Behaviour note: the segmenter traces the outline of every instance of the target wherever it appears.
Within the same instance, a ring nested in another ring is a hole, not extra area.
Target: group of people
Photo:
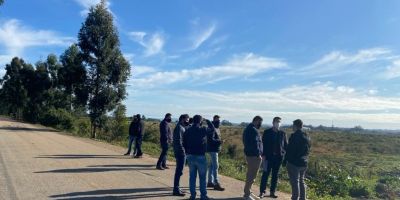
[[[246,182],[244,188],[244,198],[249,200],[260,199],[266,196],[266,189],[269,176],[271,176],[271,180],[269,193],[269,197],[274,198],[278,198],[276,193],[278,180],[278,176],[281,166],[286,166],[292,189],[292,200],[302,200],[306,199],[306,188],[304,180],[311,146],[310,139],[306,133],[302,131],[303,123],[299,118],[293,122],[293,133],[288,140],[285,132],[280,129],[282,119],[278,117],[273,118],[272,124],[272,128],[266,129],[261,136],[259,129],[261,128],[263,120],[261,116],[256,116],[248,126],[244,129],[242,138],[247,165]],[[207,186],[219,191],[226,190],[221,185],[218,178],[218,170],[219,166],[218,155],[221,149],[222,141],[220,131],[220,117],[216,114],[211,122],[199,115],[195,115],[191,119],[188,114],[182,114],[172,132],[169,124],[172,122],[172,115],[168,112],[160,123],[160,142],[162,151],[156,165],[156,169],[163,170],[170,169],[167,165],[167,153],[170,145],[174,146],[173,147],[176,163],[173,192],[173,196],[185,196],[185,192],[180,189],[180,181],[186,161],[189,167],[189,177],[190,199],[195,199],[196,195],[196,179],[198,174],[201,200],[206,200],[210,198],[207,195]],[[141,145],[144,131],[144,126],[139,114],[134,117],[129,129],[129,148],[125,156],[130,154],[133,142],[135,140],[135,149],[133,155],[136,159],[142,157]],[[260,192],[258,196],[251,192],[251,188],[258,174],[260,167],[262,168],[262,174],[260,186]],[[206,153],[209,154],[211,163],[207,164]],[[207,171],[208,167],[208,182],[206,181]]]

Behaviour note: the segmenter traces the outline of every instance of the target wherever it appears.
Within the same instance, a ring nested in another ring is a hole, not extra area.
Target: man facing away
[[[211,160],[211,162],[209,166],[208,175],[208,182],[207,187],[211,187],[218,191],[223,191],[226,189],[222,187],[221,188],[218,177],[218,170],[219,166],[218,155],[221,149],[222,140],[221,139],[219,125],[220,127],[220,116],[216,115],[215,115],[212,122],[215,128],[215,130],[214,134],[211,134],[207,136],[207,152],[209,153]]]
[[[258,170],[259,170],[262,158],[262,142],[259,130],[262,124],[263,119],[259,116],[255,116],[250,124],[246,127],[244,131],[242,140],[244,145],[244,151],[248,169],[247,167],[246,181],[244,189],[244,198],[248,200],[254,200],[254,199],[258,200],[259,198],[251,192],[251,188],[257,176]]]
[[[174,178],[174,182],[173,195],[176,196],[185,196],[185,194],[180,188],[180,177],[182,176],[186,158],[185,151],[183,145],[183,135],[188,127],[189,125],[189,116],[188,114],[184,114],[179,117],[179,121],[176,126],[173,133],[173,143],[174,153],[176,161],[176,168]]]
[[[270,188],[270,196],[268,197],[274,198],[278,198],[275,193],[276,191],[278,180],[278,175],[280,167],[281,166],[287,145],[286,133],[280,130],[281,118],[276,116],[273,120],[273,127],[268,129],[264,131],[262,138],[263,144],[263,155],[262,153],[263,161],[263,173],[261,179],[260,189],[260,193],[259,197],[263,198],[266,192],[266,187],[268,180],[268,178],[272,171],[271,183]]]
[[[213,134],[215,130],[214,125],[208,120],[206,120],[208,127],[202,127],[202,123],[203,119],[200,115],[195,115],[193,118],[193,124],[185,133],[183,139],[183,145],[185,149],[187,157],[189,168],[189,183],[190,191],[191,195],[190,200],[194,200],[196,197],[196,181],[197,173],[199,174],[200,184],[201,200],[208,200],[209,198],[207,195],[206,185],[207,165],[207,161],[205,156],[207,145],[207,135]]]
[[[294,133],[290,136],[289,141],[286,152],[285,158],[283,164],[286,165],[289,177],[292,190],[292,195],[291,200],[306,200],[306,186],[304,180],[305,174],[307,167],[308,162],[308,158],[310,151],[311,145],[309,136],[304,132],[302,130],[303,126],[303,122],[299,119],[298,119],[293,122],[293,129]]]
[[[169,113],[168,112],[165,116],[165,117],[160,123],[160,127],[159,125],[160,131],[160,143],[162,150],[159,158],[157,164],[156,168],[160,170],[168,169],[170,168],[166,165],[167,155],[170,142],[171,144],[172,142],[172,133],[169,124],[172,120],[172,115]]]
[[[133,141],[135,140],[135,149],[133,154],[134,158],[141,158],[143,154],[141,148],[144,131],[144,123],[142,122],[140,114],[138,114],[134,116],[132,121],[129,127],[129,139],[128,150],[126,154],[123,155],[130,155],[131,150]]]

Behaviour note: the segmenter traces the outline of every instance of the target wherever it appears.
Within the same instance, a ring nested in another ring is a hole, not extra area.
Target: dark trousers
[[[266,188],[268,180],[268,178],[272,171],[271,183],[270,188],[270,193],[275,193],[277,186],[279,170],[282,163],[282,157],[280,156],[272,156],[272,157],[265,160],[264,159],[263,168],[263,173],[261,178],[260,189],[260,193],[265,193]]]
[[[130,154],[132,147],[133,142],[135,141],[134,154],[134,155],[141,156],[142,156],[143,153],[142,152],[141,147],[142,143],[142,139],[143,137],[139,135],[140,136],[136,136],[130,135],[129,138],[128,150],[127,153]]]
[[[167,155],[168,149],[168,145],[169,147],[168,143],[162,143],[161,146],[162,150],[159,158],[157,164],[158,167],[165,167],[166,165]]]
[[[179,191],[180,183],[180,178],[183,174],[184,164],[185,166],[186,157],[184,153],[175,153],[176,163],[176,168],[174,178],[174,191]]]

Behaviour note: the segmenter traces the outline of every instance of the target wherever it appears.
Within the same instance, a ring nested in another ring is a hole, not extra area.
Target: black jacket
[[[262,137],[263,145],[263,153],[262,155],[266,157],[267,160],[271,158],[274,155],[281,157],[285,155],[287,144],[286,132],[280,130],[277,132],[274,131],[273,128],[269,128],[271,129],[266,129]]]
[[[206,150],[207,146],[207,136],[214,133],[215,129],[213,124],[212,123],[208,121],[208,127],[201,127],[200,124],[194,125],[189,128],[188,129],[185,133],[183,137],[183,145],[185,149],[187,155],[205,155]]]
[[[219,152],[221,150],[221,146],[222,142],[220,136],[220,130],[219,128],[215,128],[215,130],[213,134],[209,134],[207,137],[207,152]]]
[[[143,121],[139,120],[141,121],[135,121],[137,122],[132,121],[129,127],[129,135],[132,136],[143,136],[144,132],[144,125]]]
[[[173,146],[175,154],[185,155],[185,151],[183,145],[183,136],[186,130],[186,127],[185,127],[179,123],[178,123],[175,128],[173,134]]]
[[[160,122],[160,143],[163,144],[168,144],[169,141],[172,141],[172,134],[171,129],[168,122],[165,119]]]
[[[285,159],[288,162],[298,167],[306,167],[308,162],[308,156],[310,152],[311,146],[311,144],[310,139],[306,133],[300,130],[298,130],[290,136],[289,141],[286,152]]]
[[[259,133],[258,129],[255,128],[254,124],[250,123],[244,130],[242,139],[244,146],[244,152],[246,156],[255,156],[257,157],[262,155],[262,142],[261,137]]]

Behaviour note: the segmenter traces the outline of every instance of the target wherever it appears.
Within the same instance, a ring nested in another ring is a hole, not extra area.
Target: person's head
[[[171,122],[172,120],[172,115],[169,113],[166,114],[164,119],[168,122]]]
[[[179,118],[179,123],[180,123],[186,126],[189,125],[189,115],[187,114],[182,114]]]
[[[301,130],[303,128],[303,124],[302,120],[298,119],[297,118],[294,122],[293,120],[293,131]]]
[[[201,115],[195,115],[193,118],[193,124],[195,125],[199,124],[200,125],[203,119]]]
[[[220,124],[220,116],[216,115],[213,117],[213,122],[212,122],[215,128],[219,128]]]
[[[136,116],[137,121],[141,121],[141,116],[142,115],[138,114]]]
[[[263,118],[259,116],[255,116],[253,119],[252,123],[257,129],[261,128],[262,123],[263,119]]]
[[[279,130],[281,123],[281,118],[279,117],[274,117],[273,120],[272,125],[273,123],[273,128],[277,129],[278,130]]]
[[[193,118],[191,116],[189,119],[189,125],[193,124]]]
[[[137,120],[137,115],[133,115],[132,120],[132,121],[136,122]]]

